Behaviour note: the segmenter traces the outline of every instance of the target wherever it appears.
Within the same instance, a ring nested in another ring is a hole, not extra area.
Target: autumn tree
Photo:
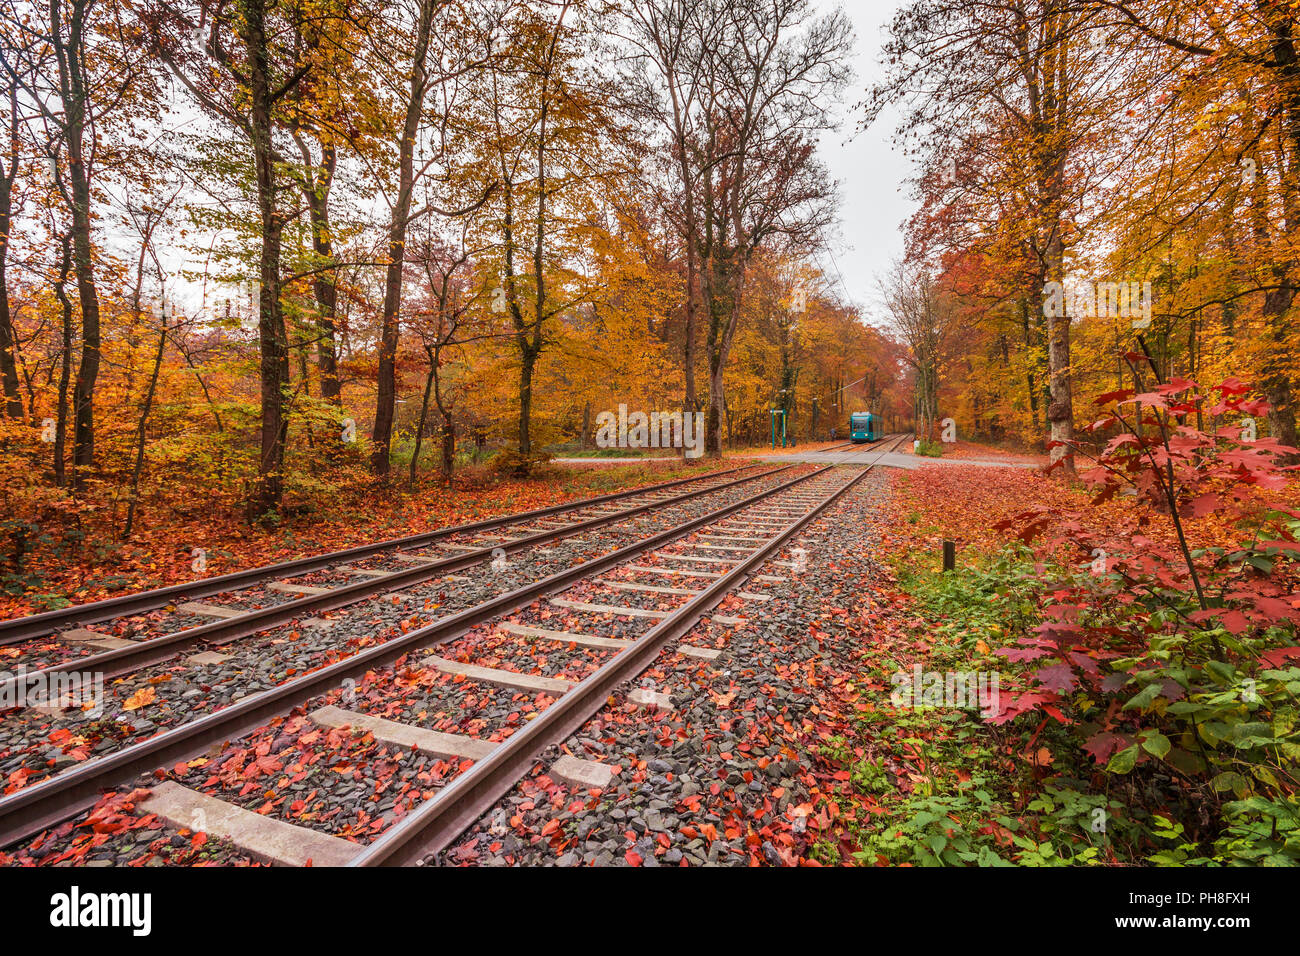
[[[0,161],[0,384],[3,390],[5,414],[11,418],[20,419],[23,413],[16,359],[17,337],[11,313],[7,273],[11,230],[14,217],[14,187],[22,161],[22,150],[17,89],[16,84],[10,84],[4,141],[6,151]]]
[[[235,5],[216,0],[201,0],[186,7],[170,4],[156,12],[155,49],[200,108],[245,138],[251,153],[255,212],[259,234],[256,274],[261,410],[261,432],[257,486],[249,502],[251,513],[260,517],[278,510],[282,496],[290,407],[289,346],[282,300],[282,247],[285,228],[296,216],[290,192],[295,185],[286,174],[290,126],[286,108],[296,90],[319,64],[317,44],[300,42],[301,36],[319,34],[322,22],[340,14],[334,7],[311,10],[280,0],[247,0]]]
[[[916,410],[920,425],[918,430],[925,439],[934,441],[940,414],[938,398],[944,351],[955,328],[955,312],[936,279],[925,267],[899,262],[882,283],[881,294],[885,308],[908,347],[908,360],[915,373]]]
[[[452,483],[457,439],[456,413],[473,377],[466,355],[467,346],[491,342],[507,334],[494,329],[483,308],[484,293],[473,272],[477,250],[468,244],[473,230],[469,217],[462,219],[460,233],[450,242],[428,227],[407,255],[410,269],[420,275],[414,285],[419,291],[413,298],[410,323],[428,362],[418,420],[416,424],[408,480],[410,487],[416,486],[420,455],[431,411],[438,415],[439,467],[445,482]]]
[[[81,352],[76,372],[72,403],[74,479],[80,484],[93,464],[95,443],[95,392],[101,364],[101,297],[96,278],[96,191],[105,149],[98,139],[115,124],[129,123],[133,110],[149,116],[153,93],[152,70],[129,10],[111,0],[50,0],[43,7],[7,0],[1,9],[8,45],[7,55],[0,59],[11,88],[21,92],[22,104],[35,110],[52,135],[45,137],[55,185],[68,215],[81,331]],[[11,91],[8,103],[13,123],[18,119],[15,98]],[[10,125],[11,147],[15,128]]]
[[[703,57],[719,21],[712,17],[701,26],[697,21],[699,6],[686,0],[665,0],[629,6],[625,32],[634,53],[632,78],[638,83],[633,101],[638,109],[666,132],[665,148],[657,152],[659,163],[649,169],[646,186],[653,191],[679,239],[685,270],[681,299],[684,321],[682,340],[682,365],[684,376],[683,411],[691,414],[700,408],[696,382],[697,369],[699,306],[699,214],[697,208],[697,173],[690,147],[694,139],[702,88],[706,79]],[[695,42],[704,32],[703,42]]]
[[[387,175],[384,190],[389,207],[379,352],[376,412],[372,434],[372,468],[379,476],[388,474],[397,392],[396,372],[407,234],[413,221],[421,216],[462,217],[480,208],[496,190],[498,184],[489,176],[475,197],[457,206],[456,200],[464,195],[456,170],[464,163],[466,128],[474,123],[468,101],[469,80],[493,58],[492,39],[501,14],[485,7],[452,5],[445,0],[415,0],[388,8],[372,30],[370,57],[377,63],[376,71],[388,115],[389,135],[395,141],[395,166]],[[423,193],[424,203],[415,207],[417,191]]]
[[[396,395],[396,361],[406,242],[416,181],[415,154],[428,94],[433,81],[430,59],[433,45],[435,15],[447,4],[441,0],[415,0],[412,4],[395,7],[396,17],[375,36],[378,56],[391,68],[394,105],[398,107],[396,133],[397,178],[387,233],[387,253],[378,362],[377,400],[372,435],[372,467],[376,474],[388,474]],[[390,48],[402,52],[399,57],[390,57]]]
[[[1072,470],[1074,404],[1071,349],[1071,317],[1043,307],[1047,285],[1066,282],[1072,250],[1080,249],[1087,232],[1086,205],[1107,173],[1121,165],[1122,153],[1114,150],[1112,137],[1124,125],[1126,80],[1133,65],[1104,42],[1105,21],[1073,0],[1013,0],[976,5],[940,0],[919,0],[894,16],[885,50],[891,69],[868,97],[866,116],[872,122],[889,103],[908,107],[899,135],[924,156],[926,172],[918,193],[929,209],[923,222],[913,224],[931,249],[996,251],[1006,266],[1007,283],[1000,297],[1017,301],[1030,322],[1044,321],[1049,401],[1046,411],[1055,460]]]
[[[362,6],[353,14],[322,18],[296,36],[305,51],[298,56],[315,64],[285,98],[285,125],[296,148],[295,163],[286,170],[297,183],[305,203],[313,257],[303,272],[310,281],[316,305],[316,345],[321,398],[332,405],[341,405],[337,336],[339,268],[337,262],[338,231],[332,218],[331,199],[341,156],[355,152],[372,161],[377,150],[380,127],[372,84],[355,82],[363,66],[355,52],[375,18]]]
[[[1162,106],[1143,115],[1142,135],[1132,142],[1149,175],[1128,178],[1114,220],[1122,257],[1157,261],[1168,298],[1167,320],[1180,320],[1178,335],[1189,343],[1183,370],[1206,358],[1197,351],[1198,338],[1236,358],[1238,367],[1257,368],[1273,435],[1287,445],[1296,446],[1296,347],[1300,344],[1294,306],[1300,281],[1300,61],[1295,38],[1300,28],[1297,11],[1288,4],[1269,2],[1218,7],[1172,2],[1090,2],[1082,6],[1114,35],[1138,49],[1155,64],[1147,79],[1148,98]]]
[[[680,188],[692,192],[680,224],[699,264],[699,299],[704,319],[709,395],[706,429],[709,454],[720,457],[726,404],[724,374],[742,311],[749,263],[763,244],[779,237],[802,247],[818,241],[831,218],[833,190],[815,154],[814,135],[832,124],[830,109],[850,74],[846,61],[852,33],[841,10],[816,17],[808,0],[719,0],[695,4],[678,4],[667,0],[638,15],[632,31],[644,56],[655,66],[668,106],[660,109]]]
[[[565,1],[548,10],[519,7],[507,22],[508,35],[483,72],[480,101],[484,134],[477,146],[482,175],[491,175],[499,185],[492,199],[489,226],[496,234],[490,259],[500,278],[489,287],[491,306],[508,321],[517,358],[516,438],[520,455],[532,455],[536,371],[555,322],[591,300],[600,282],[585,269],[591,247],[608,228],[605,204],[620,173],[626,174],[621,148],[627,134],[614,107],[617,103],[616,83],[595,71],[588,56],[596,39],[595,4]]]

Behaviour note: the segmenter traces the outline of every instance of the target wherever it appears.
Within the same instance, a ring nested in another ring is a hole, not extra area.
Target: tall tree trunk
[[[537,204],[534,218],[535,234],[533,254],[535,308],[535,319],[531,335],[524,334],[524,347],[522,351],[520,394],[520,454],[528,454],[532,448],[530,431],[532,398],[532,385],[536,364],[541,352],[543,323],[547,317],[546,307],[545,244],[547,233],[546,219],[548,123],[550,112],[550,95],[552,75],[561,27],[568,7],[567,1],[561,10],[551,37],[540,93],[540,111],[536,154],[537,170]]]
[[[685,120],[682,115],[677,88],[670,70],[670,92],[673,106],[679,176],[683,194],[686,265],[686,281],[684,347],[683,357],[685,386],[683,404],[683,414],[691,414],[699,409],[696,380],[697,329],[698,325],[696,291],[698,280],[698,224],[695,207],[694,191],[686,139]]]
[[[514,259],[513,186],[507,179],[504,193],[505,201],[503,227],[508,308],[515,331],[514,340],[520,357],[518,435],[519,451],[523,456],[532,452],[531,428],[532,386],[537,360],[541,352],[542,343],[543,307],[539,301],[531,323],[525,320],[522,307],[515,292]],[[545,295],[544,280],[539,278],[535,287],[535,295]],[[539,221],[538,245],[543,241],[542,225]]]
[[[419,457],[421,452],[436,369],[436,358],[431,348],[426,347],[426,351],[430,364],[426,379],[417,427],[415,431],[413,450],[409,466],[408,486],[412,491],[416,487]]]
[[[683,355],[685,386],[683,400],[683,414],[691,414],[699,410],[696,376],[698,323],[694,287],[696,281],[695,276],[698,270],[695,260],[694,240],[692,240],[687,242],[687,296],[685,305],[686,317],[684,333],[684,348]]]
[[[514,198],[513,183],[505,171],[503,162],[503,243],[507,306],[515,332],[514,339],[520,358],[518,438],[520,454],[528,454],[531,450],[531,436],[530,432],[532,381],[535,359],[532,343],[515,288],[514,251],[515,242],[514,227]],[[540,339],[540,326],[534,326],[535,338]]]
[[[1074,440],[1074,432],[1070,360],[1070,317],[1065,309],[1051,309],[1046,317],[1048,353],[1050,403],[1047,410],[1051,442],[1060,443],[1050,450],[1050,460],[1054,463],[1060,461],[1065,471],[1071,474],[1075,471],[1073,449],[1069,446]],[[1063,283],[1063,259],[1059,238],[1053,239],[1049,259],[1052,281]]]
[[[61,332],[60,375],[57,393],[57,407],[53,453],[53,463],[56,486],[63,487],[66,483],[66,441],[69,406],[68,391],[71,375],[71,356],[73,333],[73,305],[66,293],[66,284],[71,268],[72,253],[69,237],[65,233],[61,238],[61,251],[59,275],[53,285],[55,294],[61,306]]]
[[[3,246],[0,244],[0,379],[3,383],[4,406],[6,415],[16,420],[23,417],[23,409],[16,360],[16,335],[12,321],[7,286]],[[8,223],[0,220],[0,232],[7,234]]]
[[[722,445],[725,399],[723,380],[724,364],[711,361],[709,380],[709,402],[706,414],[705,426],[706,430],[706,450],[709,457],[722,458]]]
[[[1286,167],[1279,170],[1285,250],[1272,268],[1277,287],[1266,293],[1263,308],[1266,347],[1259,381],[1261,390],[1271,406],[1268,415],[1272,436],[1294,448],[1297,444],[1295,393],[1295,357],[1291,350],[1294,334],[1292,308],[1296,295],[1294,247],[1300,232],[1300,57],[1296,52],[1293,15],[1280,13],[1269,22],[1272,35],[1271,51],[1281,79],[1279,86],[1285,91],[1284,108],[1278,113],[1288,149],[1278,150]],[[1258,177],[1259,188],[1263,188],[1263,177]]]
[[[726,406],[723,378],[734,333],[739,321],[741,306],[741,296],[745,265],[740,255],[733,250],[728,252],[726,261],[715,261],[713,273],[706,287],[704,298],[709,317],[707,344],[710,396],[709,408],[706,418],[706,449],[709,457],[718,458],[722,456],[722,427]]]
[[[12,189],[19,167],[19,152],[17,90],[16,85],[10,85],[10,164],[8,168],[0,168],[0,383],[3,389],[5,412],[12,419],[22,419],[23,412],[16,358],[17,339],[11,315],[6,270],[12,212]]]
[[[433,351],[432,375],[433,397],[441,419],[440,432],[441,471],[448,488],[452,487],[453,479],[455,444],[455,428],[451,409],[444,400],[439,372],[441,345]]]
[[[85,87],[84,48],[85,16],[93,0],[71,0],[67,42],[63,38],[61,0],[50,0],[50,17],[52,44],[57,62],[60,97],[64,112],[63,127],[71,184],[72,245],[81,315],[82,347],[73,393],[74,437],[73,445],[74,485],[84,481],[84,472],[92,466],[94,449],[94,394],[100,366],[100,307],[95,282],[91,230],[91,175],[84,149],[87,120],[87,91]]]
[[[532,384],[537,357],[535,352],[527,341],[520,346],[521,355],[519,389],[519,413],[518,417],[519,439],[519,450],[522,456],[530,454],[532,449],[531,430]],[[523,334],[517,337],[527,339]]]
[[[147,432],[147,422],[152,408],[163,359],[168,331],[166,312],[160,317],[161,327],[152,370],[137,427],[135,455],[132,473],[130,494],[123,532],[123,539],[130,539],[134,526],[134,522],[137,511],[140,481],[143,467]]]
[[[406,236],[410,215],[414,179],[413,154],[428,83],[427,59],[433,16],[440,0],[420,0],[409,93],[405,109],[401,141],[398,148],[399,188],[388,232],[388,264],[386,270],[378,373],[376,414],[372,434],[372,471],[379,476],[387,476],[389,472],[396,397],[396,356],[399,340],[399,311],[401,298]]]
[[[308,205],[313,251],[323,264],[335,262],[329,211],[329,197],[337,161],[337,154],[333,144],[321,143],[322,156],[319,169],[312,169],[311,155],[306,143],[299,137],[298,142],[306,171],[303,187],[304,197]],[[317,345],[317,361],[321,382],[321,396],[324,401],[337,406],[341,404],[341,389],[337,369],[336,327],[337,305],[337,269],[329,268],[317,273],[313,279],[313,292],[317,302],[319,339]]]
[[[251,147],[254,155],[261,234],[259,262],[260,289],[258,330],[259,334],[261,394],[261,433],[258,487],[251,502],[253,517],[261,519],[280,508],[283,491],[283,476],[288,427],[289,357],[287,335],[280,299],[280,262],[284,219],[276,204],[277,177],[273,133],[273,100],[268,59],[268,39],[265,32],[266,0],[246,0],[244,7],[244,40],[248,55]]]
[[[551,88],[559,37],[570,4],[566,0],[561,6],[551,35],[545,63],[539,66],[541,83],[537,99],[539,106],[538,130],[536,144],[537,192],[532,249],[535,300],[530,321],[525,321],[515,286],[514,256],[515,234],[513,217],[514,203],[513,180],[502,153],[501,160],[504,205],[503,225],[504,253],[509,312],[515,331],[515,340],[520,356],[518,438],[520,455],[528,455],[532,452],[531,418],[534,371],[543,346],[545,321],[549,318],[546,303],[545,251],[547,232],[547,159]],[[498,113],[498,135],[500,101],[493,104]]]
[[[455,428],[454,423],[450,417],[445,417],[440,427],[441,443],[441,470],[448,487],[452,486],[454,466],[455,446]]]

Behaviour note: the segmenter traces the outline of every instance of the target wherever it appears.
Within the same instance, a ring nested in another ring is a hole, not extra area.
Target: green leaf
[[[1141,741],[1142,748],[1157,758],[1164,758],[1169,752],[1171,748],[1170,742],[1166,736],[1157,732],[1152,732]]]
[[[1106,767],[1107,772],[1119,774],[1126,774],[1132,770],[1135,765],[1138,754],[1138,747],[1134,745],[1118,752],[1111,757]]]
[[[1254,765],[1250,768],[1253,776],[1263,783],[1272,788],[1277,789],[1279,784],[1275,776],[1268,767],[1258,765]]]
[[[1135,709],[1144,709],[1152,703],[1159,695],[1161,688],[1159,684],[1153,683],[1147,686],[1124,705],[1124,710]]]
[[[1205,666],[1206,670],[1218,680],[1222,684],[1232,684],[1236,682],[1237,675],[1236,670],[1233,666],[1224,662],[1211,660],[1207,662]]]
[[[1230,790],[1239,798],[1244,798],[1249,791],[1249,785],[1246,779],[1239,773],[1228,771],[1219,774],[1213,778],[1212,783],[1216,790],[1224,791]]]
[[[1272,742],[1272,725],[1266,722],[1258,721],[1249,721],[1232,726],[1231,739],[1240,746],[1240,742],[1248,738],[1262,737],[1267,738]]]

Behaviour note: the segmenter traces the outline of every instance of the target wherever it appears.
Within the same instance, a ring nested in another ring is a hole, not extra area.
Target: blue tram
[[[868,443],[876,441],[878,437],[878,419],[874,414],[867,412],[855,412],[850,417],[850,432],[851,440],[855,443]]]

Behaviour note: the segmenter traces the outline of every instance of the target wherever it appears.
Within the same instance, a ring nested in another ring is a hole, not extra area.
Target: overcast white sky
[[[841,191],[840,240],[819,257],[821,267],[831,282],[841,287],[841,295],[870,314],[877,299],[876,280],[902,252],[901,225],[912,210],[905,181],[911,173],[911,164],[891,143],[898,115],[889,112],[867,131],[857,132],[860,113],[846,108],[840,130],[825,135],[820,145],[822,156]],[[879,55],[884,26],[903,4],[902,0],[846,0],[841,4],[854,24],[856,35],[855,82],[845,96],[848,107],[862,99],[864,91],[880,76]],[[828,9],[840,4],[835,0],[822,0],[817,4]]]

